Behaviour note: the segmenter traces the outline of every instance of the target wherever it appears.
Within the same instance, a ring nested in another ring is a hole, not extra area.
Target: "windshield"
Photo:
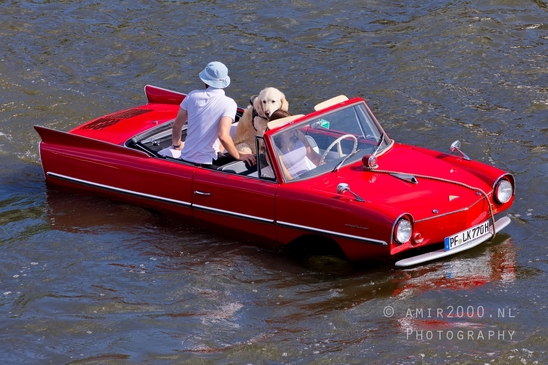
[[[299,180],[334,171],[346,165],[360,160],[366,154],[380,153],[390,145],[391,141],[384,133],[367,108],[364,101],[333,111],[285,128],[273,135],[272,140],[277,159],[286,181]]]

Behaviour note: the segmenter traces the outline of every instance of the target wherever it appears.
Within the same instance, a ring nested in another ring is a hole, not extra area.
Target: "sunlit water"
[[[384,1],[286,1],[281,3],[261,1],[144,1],[103,2],[77,1],[0,1],[0,315],[0,356],[5,364],[169,364],[173,363],[270,364],[446,364],[542,364],[548,362],[547,264],[548,86],[548,13],[545,1]],[[227,63],[233,83],[227,91],[242,106],[265,85],[280,88],[289,99],[291,112],[308,112],[316,102],[341,94],[365,97],[390,136],[395,140],[446,151],[453,140],[460,139],[468,156],[513,172],[518,182],[517,199],[509,213],[514,221],[493,242],[455,257],[408,269],[351,265],[332,258],[315,258],[303,264],[254,244],[210,233],[130,205],[46,188],[40,167],[35,124],[66,130],[97,116],[144,103],[143,85],[150,84],[186,92],[201,85],[196,75],[211,59]]]

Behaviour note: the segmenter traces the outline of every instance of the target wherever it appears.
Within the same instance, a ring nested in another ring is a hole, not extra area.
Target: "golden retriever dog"
[[[289,105],[283,93],[277,89],[272,87],[268,87],[260,91],[259,96],[252,97],[250,101],[251,105],[245,110],[237,125],[233,140],[235,145],[239,152],[246,153],[256,153],[255,136],[263,136],[270,116],[273,112],[279,109],[288,111]]]

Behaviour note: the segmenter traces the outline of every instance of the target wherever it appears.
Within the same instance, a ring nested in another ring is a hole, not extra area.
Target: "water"
[[[0,1],[0,199],[0,354],[4,363],[33,364],[325,364],[329,363],[362,364],[539,364],[548,362],[547,251],[548,99],[548,42],[547,3],[543,1],[372,1],[276,2],[254,1],[125,1],[106,3],[82,0],[54,1]],[[170,220],[140,208],[71,192],[50,190],[44,185],[33,124],[66,131],[91,118],[143,103],[142,86],[149,84],[186,92],[201,85],[196,74],[212,59],[227,63],[233,83],[227,91],[242,107],[265,86],[276,86],[287,95],[292,113],[307,112],[318,102],[339,94],[365,97],[390,136],[395,140],[446,151],[453,140],[460,139],[468,156],[513,172],[518,182],[517,199],[509,213],[514,221],[493,242],[452,258],[412,268],[367,267],[321,258],[300,264],[279,253]]]

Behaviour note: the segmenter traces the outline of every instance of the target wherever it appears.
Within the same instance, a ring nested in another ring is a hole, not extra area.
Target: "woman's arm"
[[[309,159],[312,162],[317,166],[319,165],[321,158],[321,157],[311,146],[308,140],[304,134],[299,130],[297,132],[297,137],[302,141],[305,146],[306,150],[306,155]]]
[[[284,175],[287,180],[292,180],[293,178],[290,174],[285,165],[283,161],[283,156],[280,155],[279,158],[281,168]]]

